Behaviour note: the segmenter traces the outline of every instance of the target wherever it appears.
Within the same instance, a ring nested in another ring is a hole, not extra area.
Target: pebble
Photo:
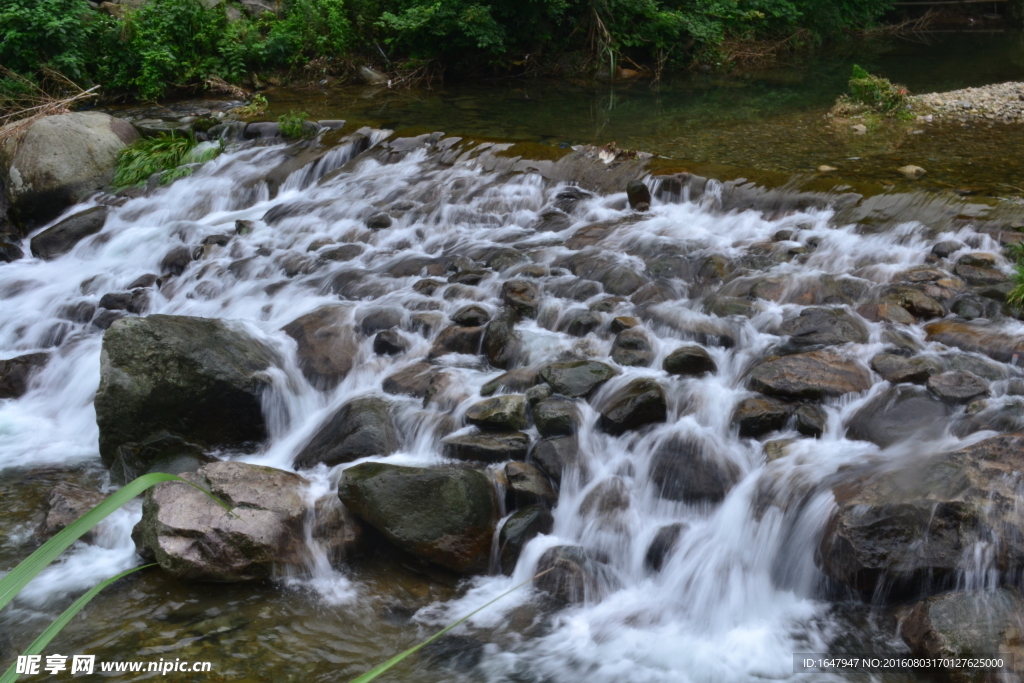
[[[941,93],[934,93],[919,95],[912,98],[917,108],[932,112],[925,116],[919,116],[918,120],[926,120],[947,118],[965,122],[969,120],[1000,121],[1006,123],[1024,123],[1024,82],[1008,82]]]
[[[909,179],[916,179],[921,177],[926,174],[926,170],[919,166],[913,165],[907,165],[898,169],[899,172]]]
[[[821,173],[826,173],[833,172],[837,170],[837,168],[832,166],[826,165],[821,165],[816,169]]]

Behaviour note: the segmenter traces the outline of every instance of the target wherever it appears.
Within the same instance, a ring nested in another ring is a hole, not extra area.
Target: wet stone
[[[521,508],[506,520],[499,533],[499,559],[502,573],[511,576],[523,548],[527,543],[538,535],[551,533],[554,525],[554,519],[548,508],[541,505],[535,504]]]
[[[637,318],[630,316],[617,316],[611,322],[610,327],[612,332],[617,334],[629,329],[636,327],[641,323]]]
[[[606,364],[596,361],[564,361],[549,364],[540,370],[540,377],[551,386],[554,392],[573,398],[588,397],[602,384],[618,374],[614,369]]]
[[[536,316],[538,311],[539,293],[537,286],[533,283],[521,280],[513,280],[503,283],[501,290],[501,296],[504,302],[513,308],[522,316],[531,318]]]
[[[490,319],[490,315],[488,311],[481,306],[475,304],[471,304],[459,309],[450,319],[456,324],[467,327],[479,327],[487,323]]]
[[[374,337],[373,344],[373,350],[375,354],[382,355],[396,355],[405,352],[408,347],[408,343],[397,330],[392,329],[380,332]]]
[[[31,375],[46,365],[49,359],[49,353],[34,353],[15,357],[10,359],[0,360],[0,399],[18,398],[25,394],[28,389]]]
[[[798,432],[806,436],[817,438],[821,436],[825,429],[827,421],[827,414],[822,407],[814,404],[802,404],[795,410],[795,425]]]
[[[722,500],[730,488],[739,480],[740,470],[736,465],[696,440],[674,437],[665,441],[654,454],[651,467],[651,478],[661,497],[670,500],[689,503],[714,503]]]
[[[967,403],[974,399],[989,394],[988,384],[981,378],[974,374],[967,371],[959,370],[933,375],[927,381],[928,389],[941,399],[954,403]]]
[[[686,345],[675,350],[667,356],[663,362],[663,369],[671,375],[697,376],[707,373],[717,373],[717,367],[714,361],[705,349],[696,345]]]
[[[654,357],[654,352],[650,338],[646,331],[638,327],[634,327],[619,332],[614,340],[610,354],[613,361],[623,366],[649,367]]]
[[[737,406],[732,417],[732,424],[738,426],[740,437],[757,437],[770,432],[779,430],[783,428],[794,410],[791,405],[774,398],[763,396],[753,396],[742,400]]]
[[[522,462],[508,462],[504,469],[508,488],[506,493],[508,509],[517,509],[536,504],[549,508],[553,507],[557,501],[557,494],[551,485],[547,476],[535,465]]]
[[[676,522],[659,528],[647,549],[644,559],[644,566],[647,571],[655,573],[661,571],[665,562],[672,554],[678,544],[679,540],[689,526],[683,522]]]
[[[559,326],[559,330],[576,337],[583,337],[595,330],[601,325],[602,319],[600,315],[592,311],[586,309],[568,313]]]
[[[535,443],[529,455],[529,461],[537,465],[557,484],[561,483],[564,471],[570,467],[580,465],[579,456],[579,445],[576,436],[559,436],[561,437],[544,438]]]
[[[899,354],[883,353],[873,357],[870,364],[873,370],[877,371],[885,380],[894,384],[905,383],[923,384],[933,375],[941,373],[943,369],[942,363],[936,358],[929,356],[915,356],[908,358]]]
[[[549,437],[571,435],[577,432],[580,419],[580,413],[573,400],[556,395],[539,402],[533,407],[533,420],[542,437]]]
[[[490,396],[500,391],[515,393],[521,393],[535,386],[539,380],[537,371],[529,368],[519,368],[509,371],[483,385],[481,392],[481,396]]]
[[[664,389],[654,380],[641,378],[633,380],[606,398],[601,408],[599,425],[602,430],[613,435],[620,435],[628,431],[636,430],[651,424],[665,422],[667,418],[667,409]]]
[[[528,425],[526,414],[526,403],[524,395],[502,395],[477,402],[468,408],[465,415],[466,422],[485,431],[511,431],[525,429]]]
[[[482,433],[448,437],[442,441],[442,450],[445,457],[457,460],[496,463],[512,460],[525,461],[530,445],[530,436],[521,432],[511,432],[509,433]]]

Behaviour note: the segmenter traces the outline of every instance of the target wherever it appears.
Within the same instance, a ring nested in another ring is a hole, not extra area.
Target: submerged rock
[[[771,360],[763,363],[754,368],[749,377],[750,388],[765,394],[784,398],[818,400],[823,398],[864,391],[871,387],[871,379],[868,370],[855,361],[847,360],[827,351],[815,351]]]
[[[611,366],[597,361],[561,361],[544,366],[540,371],[540,377],[551,386],[555,393],[573,398],[588,397],[602,384],[618,374]]]
[[[492,539],[499,516],[499,510],[493,486],[486,476],[477,470],[449,468],[433,469],[395,466],[381,463],[362,463],[344,471],[339,486],[339,497],[346,507],[399,548],[418,558],[463,574],[483,573],[488,569]]]
[[[32,353],[0,361],[0,399],[19,398],[28,390],[29,380],[32,374],[39,369],[45,366],[49,359],[49,353]]]
[[[519,316],[514,308],[506,308],[497,315],[486,325],[482,344],[483,352],[489,363],[495,367],[503,369],[510,369],[518,363],[521,351],[521,340],[515,329]]]
[[[659,528],[645,554],[644,561],[644,568],[651,572],[661,572],[666,559],[671,556],[680,538],[689,526],[683,522],[677,522]]]
[[[872,357],[870,364],[872,369],[879,373],[884,379],[894,384],[908,383],[922,384],[928,381],[929,377],[942,372],[943,367],[941,362],[936,358],[928,356],[916,356],[908,358],[899,354],[883,353]]]
[[[99,232],[105,224],[109,210],[107,206],[97,206],[72,215],[33,237],[30,243],[32,255],[45,260],[51,260],[68,252],[81,240]]]
[[[989,393],[989,388],[986,382],[973,373],[963,370],[957,370],[934,375],[927,380],[927,388],[941,399],[954,403],[966,403]]]
[[[506,496],[509,509],[521,508],[529,505],[540,504],[549,508],[554,506],[558,497],[545,474],[535,465],[521,462],[508,462],[504,469],[508,488]]]
[[[651,478],[661,497],[670,500],[689,503],[717,502],[722,500],[730,488],[739,480],[741,472],[735,464],[709,449],[698,440],[673,437],[663,442],[652,457]]]
[[[550,548],[544,552],[538,563],[536,577],[533,581],[534,588],[548,594],[557,601],[568,604],[577,604],[598,599],[603,592],[604,585],[608,583],[609,576],[605,567],[581,547],[564,545]]]
[[[43,519],[36,533],[42,539],[48,539],[82,516],[105,499],[106,495],[98,491],[88,489],[65,482],[60,482],[49,493]],[[92,531],[82,538],[90,541]]]
[[[556,395],[539,402],[533,407],[533,418],[538,431],[542,437],[551,437],[576,434],[580,419],[580,413],[574,401],[565,397]]]
[[[602,430],[613,435],[619,435],[648,425],[667,421],[667,409],[665,393],[661,385],[653,379],[639,378],[631,381],[606,398],[600,410],[601,415],[599,424]]]
[[[732,424],[738,426],[740,437],[757,437],[770,432],[782,429],[794,411],[794,406],[774,398],[762,396],[753,396],[742,400],[733,413]]]
[[[388,402],[378,397],[365,397],[355,399],[343,405],[327,419],[310,441],[296,456],[293,465],[299,469],[307,469],[322,463],[329,467],[374,455],[386,456],[396,451],[400,445]]]
[[[94,402],[100,434],[100,453],[107,467],[113,466],[119,446],[143,442],[156,435],[168,432],[205,448],[239,448],[266,439],[267,429],[262,408],[262,394],[271,382],[266,370],[279,362],[274,352],[244,332],[220,320],[182,316],[152,315],[145,318],[126,318],[113,323],[104,335],[101,358],[100,383]]]
[[[574,435],[545,438],[536,442],[529,454],[529,460],[539,466],[556,484],[560,484],[564,473],[567,468],[580,466],[578,438]]]
[[[185,483],[165,482],[147,491],[143,506],[143,517],[131,533],[140,554],[159,563],[162,569],[181,579],[228,582],[266,579],[288,566],[302,567],[308,559],[304,525],[309,510],[306,501],[307,481],[299,475],[266,467],[236,462],[217,462],[182,476],[226,502],[232,511],[227,511],[203,492]],[[319,525],[317,539],[330,551],[355,545],[358,531],[340,515]]]
[[[524,507],[516,512],[508,518],[499,533],[499,559],[502,573],[508,576],[512,575],[523,547],[531,540],[541,534],[548,534],[553,530],[554,520],[550,511],[544,506],[535,504]]]
[[[799,347],[838,345],[848,343],[864,344],[869,340],[866,325],[843,308],[834,308],[812,307],[803,309],[798,317],[789,319],[782,323],[779,330],[780,334],[790,336],[789,343]]]
[[[649,367],[654,357],[654,351],[648,334],[642,329],[638,327],[632,327],[618,333],[612,345],[611,356],[612,360],[623,366]]]
[[[869,441],[883,447],[908,439],[926,440],[936,438],[942,434],[948,425],[948,418],[951,413],[949,407],[922,387],[907,385],[893,386],[872,399],[854,414],[847,425],[847,439]]]
[[[526,392],[538,382],[538,374],[536,370],[527,368],[518,368],[506,372],[485,384],[481,389],[481,396],[490,396],[502,390],[514,393]]]
[[[298,348],[297,357],[299,366],[306,378],[317,388],[328,390],[333,389],[350,372],[358,349],[356,339],[349,320],[348,307],[328,304],[302,316],[284,326],[282,330],[297,342]]]
[[[929,594],[940,592],[954,582],[968,555],[982,544],[992,553],[991,562],[1002,577],[1015,577],[1024,567],[1024,522],[1019,515],[1020,499],[1016,477],[1006,477],[1007,472],[1024,470],[1024,433],[996,436],[955,452],[904,459],[899,466],[859,475],[852,471],[832,488],[837,506],[824,532],[816,560],[827,576],[848,587],[895,599],[906,592]]]
[[[990,325],[952,321],[942,321],[926,325],[927,340],[958,348],[964,351],[980,353],[1000,362],[1007,363],[1012,362],[1014,356],[1024,356],[1024,339],[1005,333]]]

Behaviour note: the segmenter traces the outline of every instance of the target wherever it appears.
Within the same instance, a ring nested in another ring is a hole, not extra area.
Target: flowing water
[[[586,466],[563,477],[552,533],[529,542],[512,576],[480,576],[457,583],[445,575],[428,576],[382,549],[334,568],[320,564],[292,577],[256,585],[190,585],[153,570],[110,588],[54,641],[49,652],[96,654],[100,660],[212,660],[215,680],[345,681],[531,576],[545,548],[578,543],[608,558],[608,574],[586,604],[553,611],[528,587],[480,613],[441,650],[399,668],[389,680],[546,681],[657,683],[828,679],[821,674],[793,675],[794,652],[852,651],[906,652],[890,623],[854,605],[831,603],[813,555],[834,501],[825,482],[841,468],[870,460],[899,461],[922,444],[898,444],[886,450],[845,438],[844,420],[888,384],[875,375],[872,390],[825,402],[828,419],[821,439],[799,439],[786,457],[766,464],[760,442],[740,437],[729,421],[752,363],[781,340],[772,330],[801,306],[767,301],[754,317],[720,320],[702,312],[700,298],[707,290],[681,271],[668,275],[679,299],[649,306],[644,316],[656,350],[651,368],[626,368],[603,388],[595,403],[633,377],[656,377],[668,393],[668,422],[615,438],[595,429],[598,414],[584,401],[579,439]],[[384,395],[395,405],[403,448],[382,462],[425,466],[442,464],[439,439],[479,396],[479,387],[501,374],[476,356],[448,355],[438,360],[458,377],[451,414],[415,399],[382,394],[382,378],[424,357],[433,342],[409,323],[417,311],[447,316],[474,299],[496,312],[501,287],[518,269],[488,273],[476,287],[442,289],[429,297],[413,289],[421,274],[403,275],[394,267],[412,256],[480,259],[509,246],[545,268],[539,317],[519,324],[529,365],[578,356],[609,360],[608,320],[637,310],[627,298],[606,303],[603,326],[582,339],[555,330],[572,314],[607,297],[559,298],[552,291],[576,278],[553,264],[570,253],[563,241],[579,227],[603,220],[620,225],[600,246],[608,257],[639,272],[660,259],[695,262],[710,254],[743,259],[760,249],[782,256],[756,266],[794,292],[832,273],[872,287],[925,260],[932,244],[952,236],[905,216],[894,229],[873,234],[839,220],[829,207],[774,215],[717,209],[722,186],[713,181],[698,201],[654,201],[649,214],[632,213],[622,192],[589,195],[571,207],[571,227],[556,234],[529,227],[566,186],[535,173],[505,174],[483,169],[476,152],[440,163],[444,146],[473,151],[475,142],[445,140],[395,155],[381,153],[345,138],[316,164],[292,173],[273,197],[266,173],[287,159],[288,145],[253,143],[233,147],[190,177],[114,207],[103,231],[51,262],[28,258],[0,267],[0,356],[49,349],[52,358],[21,399],[0,401],[0,567],[9,568],[33,547],[32,532],[48,490],[60,480],[111,487],[99,463],[93,398],[99,381],[101,329],[63,319],[63,307],[123,289],[141,275],[156,272],[169,249],[233,231],[236,219],[253,220],[254,231],[214,248],[153,292],[148,312],[231,319],[293,360],[295,345],[280,328],[322,304],[347,300],[353,322],[380,306],[401,309],[409,351],[393,357],[373,355],[371,338],[362,338],[352,373],[329,393],[313,389],[290,359],[277,374],[264,402],[271,434],[263,449],[241,459],[288,470],[295,454],[333,409],[359,395]],[[140,562],[128,533],[142,508],[136,502],[106,522],[92,544],[80,543],[33,582],[0,620],[0,667],[84,588]],[[709,457],[728,460],[742,476],[721,503],[688,505],[661,499],[650,479],[651,456],[662,441],[678,436],[701,441]],[[661,361],[700,324],[724,324],[736,343],[729,348],[708,342],[719,371],[700,378],[669,378]],[[679,521],[686,529],[659,573],[644,568],[644,555],[659,528]],[[308,249],[318,239],[362,244],[363,253],[349,262],[320,262]],[[588,494],[613,481],[629,502],[611,514],[581,504]],[[870,341],[841,348],[842,354],[865,361],[886,347],[881,324],[870,324]],[[302,472],[320,492],[336,489],[343,466]],[[964,226],[955,236],[979,250],[999,253],[1001,247],[987,235]],[[947,434],[926,447],[937,454],[984,437],[982,433],[963,440]],[[362,221],[379,209],[392,212],[394,226],[370,232]],[[908,326],[910,338],[929,349],[920,326]],[[780,230],[793,230],[792,240],[771,243]],[[389,135],[379,130],[366,133],[374,145]],[[996,401],[1014,401],[995,384]]]

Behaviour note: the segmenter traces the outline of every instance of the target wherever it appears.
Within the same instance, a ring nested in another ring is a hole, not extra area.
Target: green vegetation
[[[236,114],[242,118],[255,118],[263,115],[270,104],[264,95],[258,93],[253,95],[248,104],[242,107],[235,108],[232,113]]]
[[[38,78],[49,68],[83,85],[103,84],[106,95],[124,94],[145,99],[163,97],[173,90],[194,89],[217,77],[231,83],[247,82],[255,73],[302,70],[299,77],[349,76],[358,64],[370,62],[396,72],[428,66],[435,72],[471,75],[491,73],[593,73],[627,65],[656,72],[665,66],[688,67],[695,63],[715,64],[726,59],[728,41],[779,41],[789,46],[814,42],[843,31],[867,28],[891,7],[892,0],[537,0],[527,3],[511,0],[282,0],[279,12],[253,16],[229,0],[209,8],[200,0],[148,0],[137,9],[118,4],[115,17],[93,9],[85,0],[5,0],[0,6],[0,64],[23,76]]]
[[[228,505],[202,488],[175,475],[163,473],[150,473],[137,478],[117,491],[59,532],[4,576],[0,581],[0,610],[7,606],[27,584],[73,543],[91,530],[104,519],[123,505],[156,484],[171,481],[183,482],[203,492],[225,509],[230,514],[235,515]],[[140,567],[118,575],[99,584],[77,600],[31,644],[27,654],[39,654],[59,631],[97,594],[106,586],[124,576],[145,567]],[[11,683],[20,677],[13,664],[0,679],[0,683]]]
[[[296,139],[311,137],[316,133],[312,130],[304,125],[309,113],[289,111],[289,113],[279,117],[278,121],[280,134],[285,138]]]
[[[1009,306],[1018,312],[1024,311],[1024,243],[1019,243],[1009,244],[1004,248],[1004,252],[1009,259],[1015,261],[1015,268],[1011,278],[1014,287],[1006,297],[1006,301]]]
[[[221,150],[219,146],[206,146],[199,148],[195,138],[190,135],[167,134],[151,138],[140,139],[122,151],[118,158],[113,184],[118,188],[145,183],[154,173],[163,172],[160,183],[165,185],[191,174],[191,169],[182,165],[190,163],[201,163],[213,159]]]
[[[854,65],[852,77],[849,82],[851,100],[857,103],[862,104],[876,111],[890,114],[906,107],[909,100],[908,90],[903,86],[893,84],[887,79],[872,75],[858,65]]]

